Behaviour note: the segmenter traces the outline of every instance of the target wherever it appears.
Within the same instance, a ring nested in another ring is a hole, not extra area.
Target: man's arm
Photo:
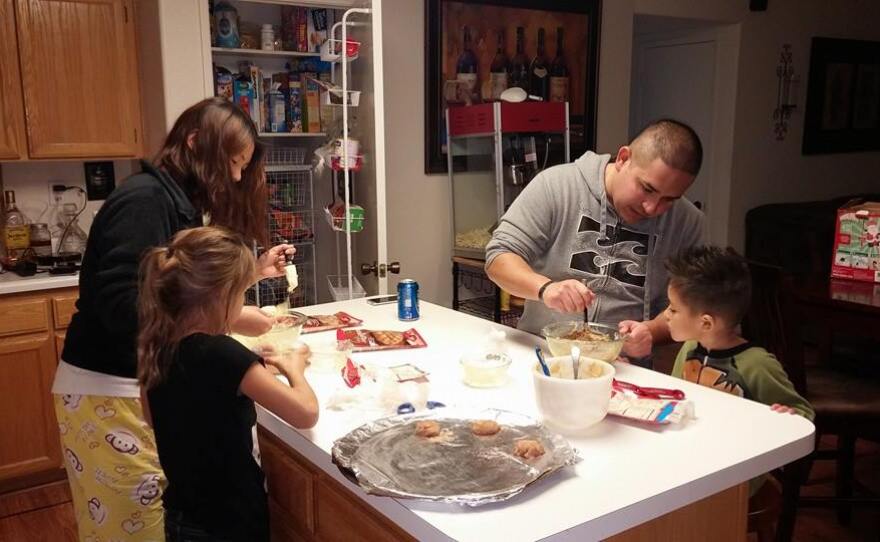
[[[544,289],[543,294],[538,296],[542,287],[552,280],[534,271],[522,257],[516,254],[508,252],[497,256],[486,266],[486,272],[490,279],[500,287],[514,295],[525,299],[543,302],[548,308],[562,312],[582,312],[592,303],[595,296],[592,291],[579,281],[572,279],[549,283]]]
[[[522,257],[511,252],[498,255],[486,268],[487,275],[498,286],[515,296],[530,300],[538,300],[538,289],[551,279],[534,271]]]

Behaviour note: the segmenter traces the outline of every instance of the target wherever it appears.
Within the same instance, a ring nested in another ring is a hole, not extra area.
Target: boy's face
[[[669,286],[667,290],[669,305],[664,313],[668,323],[671,337],[674,341],[679,342],[690,340],[699,340],[702,334],[705,330],[706,321],[703,315],[697,313],[684,303],[681,298],[673,287]]]

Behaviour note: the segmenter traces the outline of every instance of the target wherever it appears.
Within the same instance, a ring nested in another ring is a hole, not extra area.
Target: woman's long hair
[[[212,334],[220,334],[229,332],[229,310],[256,278],[256,264],[253,254],[241,236],[224,227],[200,227],[181,231],[176,234],[168,247],[151,249],[144,256],[140,265],[138,307],[139,326],[138,345],[138,381],[149,390],[166,378],[177,347],[183,338],[196,331]]]
[[[267,221],[267,189],[264,166],[264,147],[259,141],[256,127],[250,117],[236,105],[222,98],[208,98],[190,107],[179,116],[154,161],[155,165],[166,172],[181,186],[198,210],[209,215],[212,224],[229,228],[265,246],[268,240]],[[230,174],[230,160],[244,151],[250,143],[254,145],[253,156],[240,181],[235,181]]]

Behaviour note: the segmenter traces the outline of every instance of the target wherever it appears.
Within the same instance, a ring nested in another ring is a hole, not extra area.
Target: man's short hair
[[[705,313],[720,316],[729,326],[735,326],[740,323],[747,313],[751,299],[751,277],[747,261],[730,247],[725,249],[715,246],[695,246],[683,250],[678,255],[668,258],[665,264],[670,276],[669,284],[689,309],[699,314]]]
[[[696,176],[699,172],[702,163],[703,153],[702,147],[699,137],[693,129],[685,123],[671,119],[661,119],[648,124],[630,144],[634,159],[641,164],[646,164],[659,157],[667,166]]]

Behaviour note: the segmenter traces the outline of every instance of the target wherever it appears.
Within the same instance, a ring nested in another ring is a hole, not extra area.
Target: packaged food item
[[[287,131],[286,106],[286,99],[280,89],[280,83],[272,83],[273,88],[268,95],[268,108],[269,128],[272,133],[279,133]]]
[[[298,77],[291,74],[291,78],[289,82],[289,106],[287,110],[288,118],[288,131],[295,133],[303,133],[304,128],[303,119],[303,102],[302,85],[301,81]]]
[[[333,10],[329,9],[317,8],[319,9],[311,9],[308,18],[308,39],[310,51],[319,53],[321,44],[328,39],[328,35],[329,29],[332,25],[333,15]]]
[[[417,381],[427,381],[426,377],[428,373],[414,365],[408,363],[405,364],[389,367],[397,379],[398,382]]]
[[[354,352],[395,349],[422,348],[428,345],[415,328],[404,331],[379,330],[345,330],[345,338],[352,343]]]
[[[303,108],[303,122],[304,132],[309,133],[319,133],[321,129],[320,110],[320,87],[317,81],[317,74],[305,72],[301,74],[301,79],[305,92],[305,96]]]
[[[851,200],[838,210],[831,273],[832,277],[880,283],[880,202],[871,202],[860,200]]]
[[[310,333],[343,328],[360,326],[363,321],[345,312],[338,312],[331,315],[315,315],[309,316],[301,333]]]
[[[673,423],[682,423],[694,417],[694,407],[692,402],[688,400],[672,400],[647,398],[614,390],[608,408],[608,414],[654,425],[663,425]]]
[[[240,45],[240,40],[238,26],[238,14],[236,9],[227,0],[222,0],[214,6],[214,14],[216,21],[217,34],[216,41],[218,47],[231,48],[238,48]]]

